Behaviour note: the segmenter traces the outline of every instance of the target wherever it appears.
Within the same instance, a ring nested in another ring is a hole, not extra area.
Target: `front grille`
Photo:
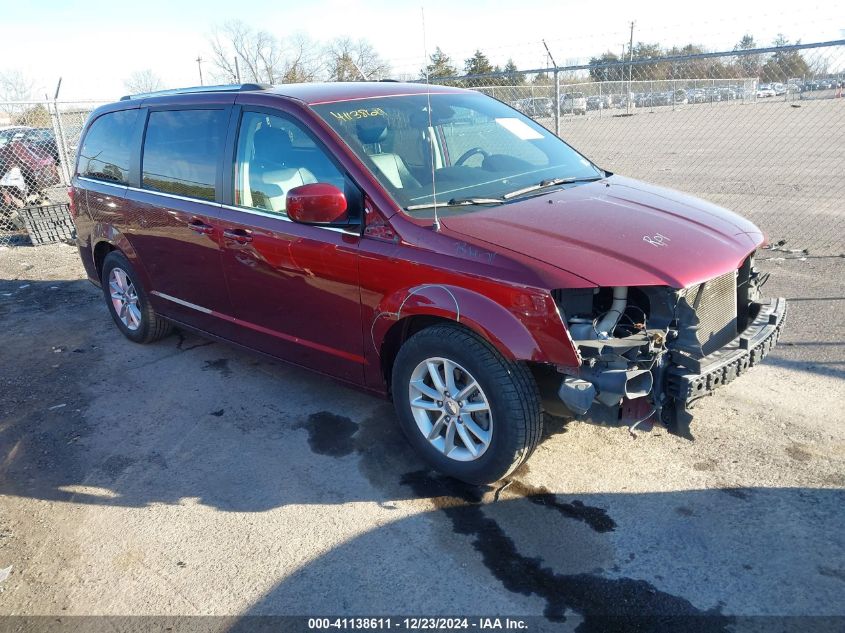
[[[702,349],[703,354],[707,355],[727,344],[737,336],[737,274],[735,270],[708,281],[694,288],[690,288],[686,294],[686,301],[694,310],[698,319],[699,323],[696,333],[696,337]]]

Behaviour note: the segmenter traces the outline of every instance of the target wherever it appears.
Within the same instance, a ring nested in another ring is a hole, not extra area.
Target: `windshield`
[[[402,208],[415,217],[431,217],[435,188],[437,205],[454,206],[454,212],[465,213],[482,207],[473,205],[504,203],[515,198],[514,193],[554,185],[601,178],[604,173],[561,140],[527,117],[498,101],[480,94],[444,94],[393,96],[311,106],[342,138],[370,169]]]

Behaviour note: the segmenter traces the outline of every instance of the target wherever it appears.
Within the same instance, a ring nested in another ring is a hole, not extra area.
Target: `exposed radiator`
[[[687,291],[686,298],[688,304],[694,308],[700,323],[696,333],[696,337],[702,348],[704,356],[722,347],[737,336],[737,271],[732,271],[724,275],[715,278]]]

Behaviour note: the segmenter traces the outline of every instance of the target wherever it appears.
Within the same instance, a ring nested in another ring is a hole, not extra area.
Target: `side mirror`
[[[293,221],[308,224],[324,224],[341,223],[347,220],[347,203],[344,193],[335,186],[327,183],[312,183],[293,188],[287,192],[286,203],[287,216]]]

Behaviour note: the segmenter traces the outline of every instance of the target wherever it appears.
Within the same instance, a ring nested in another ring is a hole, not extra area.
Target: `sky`
[[[417,73],[424,64],[424,51],[440,46],[459,66],[478,47],[496,64],[502,65],[511,57],[521,69],[547,66],[544,38],[558,64],[582,63],[608,49],[619,54],[628,38],[629,21],[635,21],[634,41],[659,42],[665,46],[698,43],[712,50],[730,50],[744,33],[751,33],[760,45],[769,45],[778,33],[806,42],[845,39],[845,1],[711,0],[707,2],[608,0],[601,2],[561,0],[500,1],[496,0],[298,0],[247,0],[145,0],[141,2],[80,0],[0,0],[0,22],[4,26],[0,45],[0,72],[19,70],[32,81],[36,98],[53,93],[59,77],[63,77],[60,100],[112,100],[126,93],[124,82],[132,72],[151,68],[169,86],[198,85],[197,56],[211,59],[208,37],[214,27],[234,18],[283,38],[299,32],[321,42],[345,36],[368,39],[396,73]],[[425,16],[425,44],[424,49],[422,12]],[[206,79],[212,68],[204,61]]]

